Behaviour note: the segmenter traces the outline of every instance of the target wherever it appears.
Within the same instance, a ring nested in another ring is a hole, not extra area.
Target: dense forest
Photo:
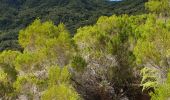
[[[126,0],[122,2],[119,3],[106,1],[104,0],[0,0],[0,51],[5,50],[3,49],[21,50],[21,48],[18,44],[17,39],[19,30],[24,28],[34,21],[34,20],[39,18],[42,22],[51,20],[56,26],[60,23],[64,23],[69,31],[73,34],[75,34],[76,30],[80,27],[82,27],[86,25],[91,25],[95,23],[99,17],[103,15],[106,16],[110,16],[114,14],[118,14],[118,15],[126,13],[127,14],[139,14],[144,12],[144,2],[147,0]]]
[[[0,99],[5,100],[169,100],[170,98],[170,0],[149,0],[148,2],[140,0],[133,1],[129,0],[118,2],[112,2],[108,5],[108,1],[98,0],[76,0],[45,0],[34,1],[32,0],[1,0],[1,9],[5,8],[9,8],[1,19],[0,22],[2,32],[0,36],[1,42],[0,47],[5,46],[4,42],[11,41],[10,48],[6,47],[0,52]],[[48,12],[47,6],[53,7],[54,5],[57,9]],[[16,17],[5,20],[2,18],[8,18],[5,14],[9,11],[9,16]],[[16,8],[19,12],[16,15],[10,12],[11,10],[15,12]],[[89,17],[80,17],[85,15],[89,13]],[[19,15],[24,13],[28,13],[25,15],[19,17]],[[61,14],[61,17],[55,16],[56,14]],[[13,22],[7,24],[10,19]],[[95,5],[87,5],[91,3]],[[11,9],[6,5],[10,5]]]

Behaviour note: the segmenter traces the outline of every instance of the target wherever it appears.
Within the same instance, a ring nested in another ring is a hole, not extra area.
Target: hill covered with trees
[[[38,18],[42,20],[43,21],[47,21],[52,20],[54,23],[56,25],[60,23],[64,23],[69,31],[73,34],[75,33],[78,28],[87,25],[91,25],[95,23],[99,17],[103,15],[106,16],[110,16],[113,14],[118,14],[116,15],[125,14],[139,14],[144,13],[144,2],[147,0],[125,0],[122,2],[117,3],[104,0],[47,0],[0,0],[0,51],[1,51],[5,49],[20,49],[20,47],[17,42],[18,33],[20,29],[24,28],[34,21],[34,20]]]
[[[7,100],[83,100],[169,100],[170,96],[170,21],[170,0],[150,0],[144,4],[149,13],[134,15],[123,15],[101,16],[94,25],[88,25],[78,28],[76,33],[72,37],[67,26],[62,23],[57,25],[52,21],[46,21],[39,19],[34,20],[31,24],[19,31],[17,43],[24,49],[22,51],[14,50],[5,50],[0,53],[0,99]]]

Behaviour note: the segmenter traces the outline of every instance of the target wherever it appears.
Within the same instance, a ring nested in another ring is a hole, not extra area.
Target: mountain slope
[[[27,26],[28,25],[34,20],[38,18],[44,21],[48,20],[52,20],[55,24],[64,23],[70,31],[71,33],[75,32],[77,28],[95,23],[98,18],[103,15],[108,16],[112,15],[113,14],[138,14],[143,13],[144,9],[144,4],[146,0],[126,0],[122,2],[116,3],[103,0],[0,0],[0,51],[6,49],[20,49],[19,45],[17,45],[17,35],[19,30]]]

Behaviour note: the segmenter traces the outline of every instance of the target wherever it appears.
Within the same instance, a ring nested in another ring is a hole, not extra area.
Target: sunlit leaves
[[[145,89],[156,88],[158,84],[161,84],[166,80],[167,74],[169,67],[169,57],[168,53],[170,49],[170,44],[169,46],[170,39],[170,35],[169,24],[168,20],[166,23],[163,19],[157,19],[154,17],[150,16],[147,20],[145,24],[141,25],[136,29],[137,34],[140,34],[139,39],[138,37],[137,43],[134,49],[133,53],[134,53],[136,57],[136,61],[138,65],[146,67],[141,71],[143,72],[142,75],[143,76],[142,81],[143,89]]]
[[[56,26],[51,22],[47,22],[41,23],[41,21],[39,20],[35,20],[32,24],[25,29],[20,31],[19,38],[19,42],[22,46],[24,48],[23,52],[18,54],[13,60],[13,64],[18,72],[18,76],[16,81],[14,83],[15,91],[18,97],[21,98],[24,96],[24,98],[31,99],[36,99],[42,97],[41,93],[47,90],[48,92],[53,91],[49,88],[52,88],[56,86],[60,86],[62,84],[67,87],[60,87],[66,89],[61,93],[58,95],[65,95],[64,91],[65,92],[69,91],[73,94],[70,95],[68,92],[69,99],[73,97],[73,99],[78,97],[78,95],[69,82],[70,80],[71,75],[67,67],[63,67],[69,64],[70,60],[74,54],[74,45],[68,32],[65,28],[63,24]],[[58,90],[56,91],[60,92],[62,91]],[[1,78],[5,78],[4,76]]]
[[[41,55],[40,55],[36,53],[28,53],[30,52],[22,54],[21,54],[16,58],[15,63],[16,68],[18,71],[22,71],[25,72],[25,75],[28,71],[29,73],[35,71],[39,69],[39,70],[45,66],[41,65],[43,59],[42,59]]]
[[[158,79],[157,81],[158,77],[157,79],[158,75],[157,72],[158,74],[157,70],[152,68],[153,69],[149,68],[146,67],[142,69],[141,72],[142,77],[143,75],[141,82],[142,87],[143,85],[143,90],[142,88],[143,92],[145,90],[151,89],[149,88],[154,88],[155,89],[156,88],[158,84]]]
[[[35,20],[32,24],[25,29],[20,31],[19,38],[19,42],[21,46],[25,48],[26,51],[27,49],[31,51],[33,51],[37,49],[38,50],[45,47],[45,44],[44,43],[50,39],[58,38],[59,34],[63,32],[68,32],[65,29],[63,24],[60,24],[58,27],[56,26],[51,22],[47,22],[41,23],[41,21],[39,20]]]
[[[154,93],[151,93],[151,100],[168,100],[170,97],[170,74],[168,74],[167,80],[162,84],[157,87],[159,88],[156,88]]]
[[[70,76],[71,74],[69,72],[67,67],[62,68],[57,66],[54,66],[50,68],[48,73],[49,75],[48,74],[49,80],[49,85],[54,85],[58,84],[67,83],[69,82]]]
[[[46,88],[46,84],[47,84],[45,79],[39,79],[41,78],[34,76],[36,75],[30,74],[29,74],[22,76],[18,76],[17,80],[16,80],[13,85],[15,89],[15,90],[14,92],[18,95],[19,99],[22,95],[23,96],[28,99],[31,99],[40,98],[41,94],[40,96],[40,92],[44,90]]]
[[[61,84],[59,85],[55,85],[47,89],[44,93],[42,97],[42,100],[50,100],[48,99],[53,100],[81,100],[79,96],[72,87],[66,84]]]
[[[146,8],[147,8],[152,12],[157,13],[155,14],[160,14],[164,16],[166,16],[170,14],[170,9],[169,11],[170,7],[169,3],[170,1],[168,0],[148,0],[150,1],[146,3]]]
[[[0,70],[0,81],[3,82],[7,82],[7,75],[4,71]]]
[[[10,82],[15,80],[17,76],[16,77],[17,73],[14,65],[14,62],[17,57],[20,53],[21,52],[15,51],[5,51],[1,53],[0,54],[0,69],[4,71],[7,75],[8,77],[8,79]]]
[[[71,75],[69,72],[67,67],[62,68],[57,66],[52,66],[49,70],[48,75],[49,73],[48,78],[49,78],[48,83],[48,89],[44,91],[42,96],[42,100],[52,99],[63,100],[78,100],[80,99],[79,95],[75,92],[74,88],[69,84],[71,82],[69,82]]]

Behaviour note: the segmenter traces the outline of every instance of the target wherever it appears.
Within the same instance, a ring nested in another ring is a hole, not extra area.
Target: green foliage
[[[43,52],[44,53],[46,54],[47,58],[47,59],[51,60],[58,60],[56,61],[60,66],[64,66],[68,64],[70,60],[74,53],[74,44],[73,44],[71,39],[69,33],[65,32],[61,32],[58,37],[58,38],[51,39],[46,42],[46,47]],[[50,59],[49,58],[50,55]]]
[[[65,84],[61,84],[59,85],[55,85],[51,87],[47,90],[45,91],[42,97],[42,100],[50,100],[48,99],[53,100],[81,100],[79,96],[71,86]]]
[[[146,67],[141,70],[142,78],[141,85],[142,83],[143,89],[142,88],[143,92],[145,90],[149,90],[150,88],[154,88],[155,89],[157,87],[158,83],[157,77],[159,76],[156,76],[157,74],[156,75],[157,71],[156,70],[147,68]]]
[[[24,92],[22,93],[27,92],[29,93],[31,90],[29,92],[29,89],[31,89],[31,85],[38,85],[38,84],[43,82],[43,80],[38,79],[35,75],[31,74],[26,74],[28,75],[20,76],[18,77],[14,84],[13,84],[16,89],[16,92]]]
[[[118,3],[110,2],[106,0],[85,0],[87,1],[81,0],[47,0],[49,1],[44,0],[40,0],[36,1],[32,0],[1,0],[0,7],[0,30],[4,34],[0,35],[0,51],[7,49],[18,50],[22,50],[18,44],[18,42],[16,42],[18,38],[18,32],[30,24],[37,18],[39,18],[44,21],[52,20],[56,25],[62,22],[63,23],[65,24],[72,34],[74,34],[78,28],[87,25],[94,24],[98,18],[99,17],[103,15],[107,16],[111,16],[113,14],[135,14],[144,13],[145,9],[144,8],[144,4],[147,0],[125,0],[122,2]]]
[[[114,94],[113,96],[105,96],[110,92],[108,88],[103,94],[99,92],[101,92],[104,87],[104,90],[107,86],[112,87],[108,84],[114,84],[114,87],[119,88],[124,88],[129,85],[134,83],[134,81],[140,81],[139,78],[137,79],[133,72],[136,58],[133,52],[136,42],[140,36],[135,32],[140,25],[145,24],[145,23],[149,16],[148,15],[130,16],[126,15],[118,16],[112,15],[114,16],[108,17],[104,16],[100,18],[99,19],[96,24],[92,26],[88,26],[78,29],[77,33],[73,38],[75,42],[77,45],[78,53],[86,60],[87,66],[85,69],[85,71],[80,74],[76,75],[80,79],[76,79],[83,85],[87,82],[87,83],[91,84],[90,82],[85,79],[91,80],[94,84],[91,86],[85,85],[84,88],[86,88],[90,91],[93,91],[97,92],[96,94],[99,96],[103,97],[105,99],[114,98]],[[126,91],[127,90],[125,90],[128,96],[128,90]],[[119,90],[115,90],[118,92],[119,94]],[[99,77],[100,81],[97,80]],[[82,75],[81,78],[80,77],[79,75]],[[101,86],[103,88],[98,88]],[[134,89],[133,87],[129,89]],[[94,91],[97,90],[99,90],[100,91]],[[94,89],[95,86],[95,90],[92,89]]]
[[[49,78],[48,83],[48,89],[44,91],[43,95],[42,96],[42,100],[46,100],[50,99],[50,100],[54,99],[61,100],[80,100],[80,97],[79,96],[71,85],[69,83],[71,82],[69,82],[71,74],[69,72],[67,67],[61,68],[57,66],[54,66],[50,68],[48,74],[49,74],[48,77]]]
[[[43,100],[52,99],[63,100],[63,98],[67,100],[79,100],[80,98],[79,96],[74,89],[70,84],[69,79],[70,81],[70,76],[71,76],[69,72],[67,67],[62,68],[57,66],[53,66],[49,68],[47,77],[39,77],[32,74],[28,74],[23,76],[19,76],[14,84],[15,90],[16,88],[15,92],[19,94],[23,94],[28,97],[27,98],[31,99],[35,99],[37,97],[41,97],[42,99]],[[38,95],[39,92],[41,92],[44,94],[42,95]]]
[[[76,56],[75,56],[72,58],[71,65],[75,70],[76,68],[76,71],[80,72],[84,70],[87,66],[87,65],[86,61],[80,56],[78,55]]]
[[[0,70],[0,81],[3,82],[7,82],[7,75],[4,71]]]
[[[69,83],[69,81],[71,76],[67,67],[64,67],[65,65],[69,64],[71,58],[74,52],[74,47],[73,47],[72,41],[67,30],[65,29],[65,26],[63,24],[56,26],[52,22],[44,22],[44,23],[41,23],[40,20],[37,20],[28,27],[26,29],[20,31],[20,34],[19,34],[19,42],[24,49],[23,53],[18,56],[17,58],[15,59],[15,63],[14,63],[18,72],[19,72],[19,75],[16,82],[14,83],[14,87],[16,88],[17,95],[20,97],[20,95],[24,94],[28,99],[36,99],[36,98],[40,98],[42,95],[39,94],[45,91],[45,93],[43,95],[47,95],[49,98],[53,98],[53,95],[55,94],[57,96],[58,99],[59,97],[57,95],[61,96],[60,95],[66,96],[64,98],[66,98],[68,95],[70,99],[73,98],[78,98],[78,95],[71,85]],[[50,88],[56,88],[56,85],[59,90],[55,90],[59,92],[56,94],[54,93],[53,95],[50,96],[50,95],[48,96],[48,93],[50,93],[53,92],[53,89]],[[64,91],[62,93],[60,93],[61,91],[60,89],[64,89]],[[58,67],[57,65],[60,65],[61,67]],[[62,85],[62,84],[65,84],[65,85]],[[62,98],[59,98],[62,100]],[[72,93],[70,94],[70,92]],[[42,98],[44,98],[44,96]],[[66,92],[66,93],[63,93]]]
[[[162,84],[157,87],[159,88],[155,88],[157,89],[153,92],[155,93],[151,93],[151,100],[168,100],[170,97],[170,75],[169,73],[166,81],[167,82],[165,82]]]
[[[49,73],[48,77],[49,75],[49,82],[48,82],[50,86],[53,85],[57,84],[68,83],[71,75],[70,74],[67,67],[61,68],[57,66],[54,67],[54,66],[50,68],[48,73]]]
[[[162,83],[166,79],[167,71],[169,64],[169,41],[170,37],[169,36],[169,20],[164,21],[164,19],[157,19],[156,15],[152,14],[136,16],[130,16],[124,15],[120,17],[115,16],[109,17],[102,17],[98,20],[97,25],[80,28],[77,33],[74,37],[75,42],[77,45],[80,53],[87,61],[88,66],[94,67],[93,71],[97,72],[96,78],[98,74],[102,76],[105,73],[98,70],[104,65],[107,70],[106,64],[107,66],[108,62],[106,63],[101,59],[108,55],[112,55],[116,57],[115,59],[117,63],[112,70],[113,74],[114,84],[117,84],[117,87],[121,87],[121,85],[126,85],[134,82],[128,80],[134,80],[133,71],[134,70],[132,66],[140,66],[135,69],[142,69],[141,73],[142,77],[141,83],[143,87],[143,90],[156,89],[157,85]],[[101,67],[95,68],[97,64]],[[142,67],[145,66],[145,68]],[[139,81],[141,80],[136,80]]]
[[[42,97],[41,93],[42,94],[45,95],[52,91],[51,88],[58,89],[59,89],[57,94],[56,95],[58,99],[61,95],[62,96],[64,97],[59,99],[59,100],[63,100],[63,98],[67,98],[68,96],[68,100],[72,100],[71,99],[75,100],[80,99],[79,95],[78,94],[74,89],[70,83],[70,79],[71,75],[69,71],[68,72],[68,67],[64,67],[64,66],[69,64],[71,58],[74,53],[74,44],[72,44],[72,41],[68,32],[63,24],[58,24],[60,25],[56,26],[51,22],[47,22],[41,23],[41,21],[36,19],[34,23],[33,23],[25,29],[21,30],[19,36],[19,42],[20,44],[23,48],[23,52],[11,51],[3,51],[0,55],[0,88],[1,86],[0,93],[1,91],[0,96],[4,99],[9,99],[7,98],[16,99],[16,98],[21,99],[25,98],[28,99],[37,99]],[[61,64],[61,67],[56,66]],[[63,92],[61,92],[61,89],[63,89]],[[45,94],[43,93],[46,92]]]
[[[52,21],[44,22],[39,21],[41,18],[36,20],[26,28],[20,31],[18,40],[23,49],[22,52],[16,51],[3,51],[0,55],[0,96],[4,99],[41,99],[46,100],[50,99],[65,100],[80,100],[82,96],[86,100],[110,100],[114,99],[118,100],[123,98],[134,99],[138,99],[137,96],[142,93],[141,85],[144,91],[148,92],[152,91],[151,95],[153,100],[157,99],[162,100],[169,98],[169,80],[170,75],[168,74],[170,53],[170,22],[169,18],[163,18],[162,14],[164,15],[168,15],[169,7],[166,3],[170,1],[164,0],[165,1],[150,0],[146,5],[151,11],[157,14],[130,15],[124,15],[118,16],[114,15],[110,17],[104,16],[100,17],[96,24],[90,26],[80,27],[77,31],[77,33],[72,39],[68,31],[63,24],[55,25]],[[26,1],[21,2],[15,1],[16,5],[26,5],[34,11],[34,7],[42,3],[48,7],[48,5],[55,7],[60,10],[64,9],[64,11],[73,7],[74,10],[79,8],[82,12],[85,10],[80,8],[81,4],[88,4],[89,1],[57,1],[53,0],[47,1]],[[69,16],[64,21],[69,23],[65,26],[78,21],[71,21]],[[63,4],[70,7],[61,8],[58,6],[53,6],[54,3],[61,5]],[[99,3],[99,6],[102,6],[101,2],[97,0],[94,1],[90,0],[94,4]],[[5,40],[5,34],[0,34],[1,40]],[[95,6],[88,8],[89,4],[86,9],[95,9]],[[27,8],[21,13],[28,15],[28,12],[24,12]],[[122,4],[129,1],[125,1],[117,4]],[[6,39],[15,38],[11,36]],[[79,15],[78,13],[74,13],[75,16]],[[161,17],[156,16],[160,13]],[[77,91],[81,94],[79,95],[76,91]],[[98,17],[98,14],[94,15]],[[90,18],[86,16],[86,19]],[[26,18],[21,20],[27,20]],[[77,6],[79,2],[79,6]]]
[[[168,0],[148,0],[150,1],[146,3],[146,8],[147,8],[152,12],[157,13],[155,14],[160,14],[164,16],[168,16],[170,13],[170,9],[169,11],[170,7],[169,3],[170,1]]]
[[[163,80],[167,78],[166,77],[169,65],[168,62],[169,55],[168,54],[170,48],[169,41],[170,43],[169,27],[168,20],[167,22],[163,22],[165,21],[161,19],[157,19],[154,17],[150,17],[146,22],[145,24],[140,26],[137,30],[138,34],[140,34],[140,36],[135,47],[134,51],[137,61],[138,64],[141,64],[146,67],[150,69],[150,71],[146,71],[150,73],[149,75],[150,77],[154,77],[156,78],[154,81],[159,82],[157,83],[162,83]],[[148,88],[146,86],[150,87],[149,85],[153,85],[151,86],[154,87],[156,86],[155,82],[153,82],[153,80],[148,78],[147,81],[148,81],[147,86],[144,82],[144,88]],[[147,80],[145,79],[148,73],[144,73],[147,74],[143,76],[143,80]],[[153,72],[153,70],[156,70],[155,76]],[[154,83],[152,84],[150,83],[152,82]],[[155,86],[152,86],[154,85],[155,83]]]
[[[0,96],[4,99],[6,98],[7,100],[8,96],[11,96],[13,91],[14,91],[13,87],[12,85],[15,80],[16,80],[17,76],[17,72],[14,65],[14,61],[16,57],[21,53],[17,51],[3,51],[5,52],[1,52],[0,55]]]
[[[3,72],[7,74],[8,78],[7,78],[9,81],[10,82],[14,81],[16,79],[17,75],[17,73],[15,69],[14,62],[15,58],[21,53],[17,51],[5,51],[1,53],[0,54],[0,68]]]
[[[40,66],[42,58],[40,54],[39,56],[37,53],[23,53],[25,54],[20,54],[15,60],[15,64],[16,68],[18,71],[22,71],[26,73],[29,73],[35,71],[39,69],[41,69],[42,66]]]
[[[20,45],[26,49],[26,47],[33,48],[34,50],[35,46],[37,48],[41,47],[42,49],[44,44],[44,41],[47,41],[44,39],[48,39],[47,40],[51,38],[57,38],[59,34],[59,32],[61,32],[65,31],[63,27],[65,26],[61,25],[58,27],[57,27],[51,22],[49,22],[41,23],[40,20],[35,20],[31,25],[24,30],[21,30],[19,36],[19,41]]]
[[[17,59],[24,60],[23,58],[26,58],[27,61],[30,58],[30,62],[33,62],[33,60],[38,64],[40,64],[45,60],[46,60],[46,64],[48,64],[48,66],[51,66],[51,64],[56,64],[56,63],[61,66],[64,66],[68,64],[73,52],[74,52],[74,48],[72,42],[72,41],[68,32],[63,24],[56,26],[51,22],[47,22],[41,23],[40,20],[35,20],[35,22],[31,24],[28,28],[25,29],[20,31],[19,38],[19,42],[24,49],[24,53],[26,54],[21,55],[21,57]],[[21,61],[21,62],[25,63],[22,61]],[[31,59],[32,57],[33,59]]]

